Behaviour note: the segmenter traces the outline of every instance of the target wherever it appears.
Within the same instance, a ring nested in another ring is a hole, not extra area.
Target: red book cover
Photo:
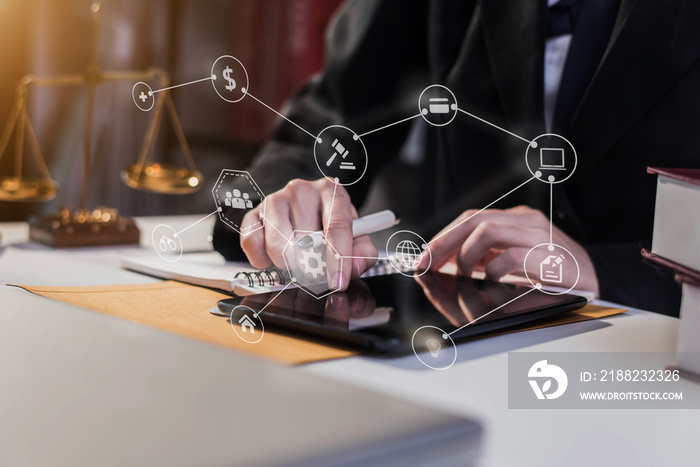
[[[682,274],[678,273],[680,274],[676,274],[675,278],[678,282],[691,284],[697,287],[700,287],[700,278],[698,277],[690,276]]]
[[[682,265],[645,249],[641,249],[641,253],[643,257],[663,266],[667,267],[677,272],[677,280],[680,276],[682,282],[689,282],[700,286],[700,272]]]
[[[648,167],[647,172],[651,174],[656,174],[691,184],[700,186],[700,169],[684,168],[662,168]]]
[[[324,57],[324,35],[326,27],[342,0],[248,0],[238,3],[232,23],[232,40],[237,56],[245,65],[250,81],[251,94],[276,110],[282,112],[284,103],[312,76],[322,68]],[[278,116],[251,100],[236,107],[232,114],[230,135],[239,142],[258,144],[265,140]]]

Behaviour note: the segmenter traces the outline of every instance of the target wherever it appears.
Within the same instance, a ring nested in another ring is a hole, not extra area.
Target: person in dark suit
[[[565,136],[576,149],[579,164],[570,180],[553,186],[554,241],[570,250],[581,264],[581,279],[576,288],[592,290],[601,298],[668,314],[677,314],[680,292],[669,273],[644,264],[638,251],[650,243],[656,180],[645,172],[646,166],[695,167],[700,135],[694,128],[700,120],[700,3],[681,0],[562,0],[558,3],[526,0],[354,0],[344,6],[327,32],[327,60],[322,73],[307,84],[293,99],[284,114],[314,135],[332,124],[342,124],[361,134],[416,114],[417,97],[425,87],[436,82],[451,89],[463,109],[529,140],[549,131]],[[282,119],[249,170],[267,196],[265,216],[287,236],[295,229],[319,230],[324,226],[342,256],[377,256],[368,237],[352,238],[350,223],[364,200],[372,177],[395,158],[412,125],[395,125],[362,137],[369,156],[367,175],[351,187],[337,187],[331,219],[330,201],[335,187],[319,173],[313,158],[313,139]],[[425,128],[424,149],[427,161],[424,172],[422,234],[429,236],[472,215],[466,208],[482,208],[531,177],[523,161],[526,143],[478,120],[460,114],[449,126]],[[433,269],[453,260],[463,274],[482,266],[491,279],[522,270],[522,259],[530,247],[549,235],[549,187],[535,181],[514,192],[495,206],[455,228],[432,244]],[[280,254],[286,240],[269,227],[240,238],[222,224],[216,224],[214,247],[229,259],[240,258],[241,248],[255,267],[285,266]],[[346,262],[329,280],[342,288],[370,266],[373,260],[357,259]],[[245,217],[248,224],[258,222],[258,207]]]

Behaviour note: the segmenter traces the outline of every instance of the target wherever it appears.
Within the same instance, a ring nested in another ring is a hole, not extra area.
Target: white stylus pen
[[[390,210],[385,210],[353,220],[352,225],[353,237],[357,237],[381,231],[391,227],[397,224],[399,220],[394,212]],[[315,248],[323,243],[323,233],[319,231],[308,234],[301,237],[294,244],[294,248]]]

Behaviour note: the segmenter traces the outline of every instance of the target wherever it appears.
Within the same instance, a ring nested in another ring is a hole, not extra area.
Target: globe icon
[[[408,269],[416,269],[420,262],[420,257],[422,252],[418,245],[414,242],[409,240],[401,240],[396,247],[396,258],[401,265]]]

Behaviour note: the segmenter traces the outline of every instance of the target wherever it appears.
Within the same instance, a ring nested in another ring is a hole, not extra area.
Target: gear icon
[[[302,258],[298,261],[303,267],[305,273],[312,276],[315,280],[320,275],[324,275],[327,264],[323,259],[322,253],[312,249],[302,251]],[[316,263],[313,265],[310,263]]]

